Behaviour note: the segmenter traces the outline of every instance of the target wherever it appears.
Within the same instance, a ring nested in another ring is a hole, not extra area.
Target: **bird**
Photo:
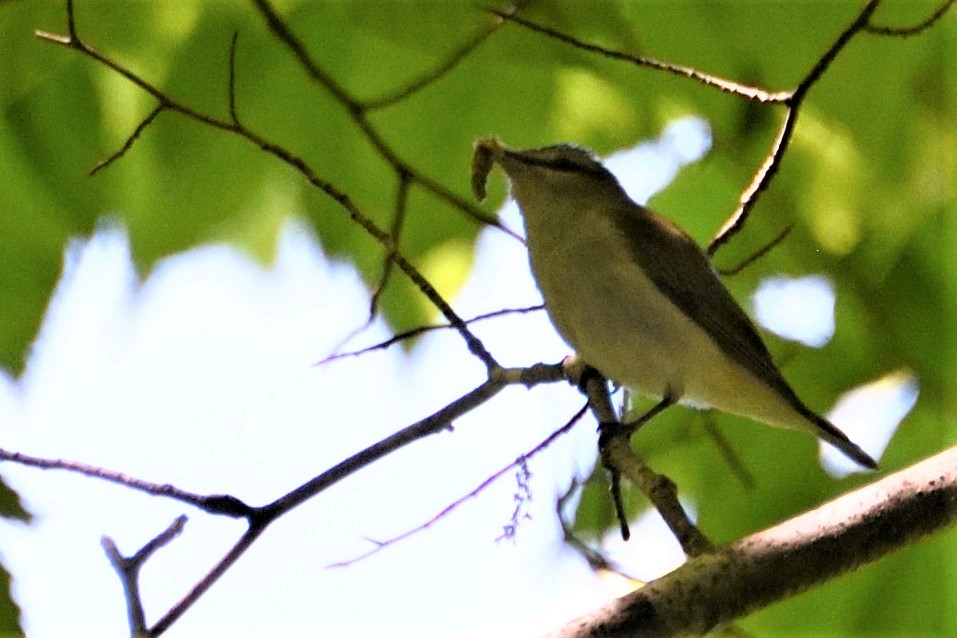
[[[676,403],[743,416],[768,425],[810,432],[865,468],[877,469],[876,461],[833,424],[806,406],[782,375],[752,321],[723,284],[711,262],[693,238],[668,219],[631,200],[613,174],[588,149],[567,143],[525,150],[510,149],[495,138],[482,138],[475,142],[472,165],[472,188],[479,202],[485,199],[487,176],[496,163],[505,172],[524,221],[526,242],[532,274],[543,296],[545,308],[554,327],[581,360],[607,378],[643,396],[660,401],[653,412]]]

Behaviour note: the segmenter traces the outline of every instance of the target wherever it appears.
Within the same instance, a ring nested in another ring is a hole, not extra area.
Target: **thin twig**
[[[114,541],[108,536],[101,537],[101,544],[107,556],[118,575],[122,584],[127,604],[131,636],[138,638],[153,635],[147,630],[143,605],[139,587],[139,573],[142,566],[149,557],[159,549],[169,543],[180,534],[187,520],[186,516],[180,515],[165,530],[155,537],[132,556],[128,558],[122,556]]]
[[[275,37],[290,50],[302,68],[342,106],[359,129],[378,154],[398,172],[406,172],[411,180],[457,208],[467,216],[483,224],[497,228],[513,237],[518,237],[496,219],[490,217],[481,210],[437,182],[423,175],[401,159],[393,148],[387,144],[378,131],[368,119],[366,108],[360,101],[353,97],[309,55],[304,44],[292,31],[280,17],[268,0],[252,0]]]
[[[266,524],[260,525],[251,524],[249,528],[242,536],[212,568],[176,603],[150,628],[148,634],[151,638],[160,636],[201,598],[203,594],[225,574],[229,569],[254,543],[266,528]]]
[[[738,264],[732,267],[723,269],[718,269],[719,274],[726,277],[736,275],[744,270],[766,255],[784,240],[790,233],[793,229],[794,225],[789,223],[780,233],[764,246]]]
[[[785,92],[771,93],[759,88],[746,85],[701,72],[691,67],[660,61],[650,57],[624,53],[584,42],[567,34],[514,15],[489,7],[488,12],[505,20],[522,26],[532,31],[540,33],[580,49],[594,53],[610,59],[624,61],[691,79],[724,92],[762,103],[785,103],[791,94]]]
[[[740,455],[735,451],[730,442],[721,430],[716,425],[711,412],[705,414],[703,422],[705,431],[716,446],[722,458],[745,489],[753,489],[756,484],[754,476],[744,463]]]
[[[285,148],[271,142],[239,123],[225,120],[198,111],[175,100],[130,70],[88,46],[75,37],[65,37],[38,31],[35,35],[40,39],[74,49],[94,59],[130,81],[157,99],[162,107],[179,113],[214,128],[241,136],[273,156],[300,172],[307,181],[337,202],[362,229],[388,250],[392,247],[391,237],[360,210],[346,193],[327,180],[323,179],[301,158]],[[490,371],[499,365],[480,341],[468,329],[464,323],[424,276],[396,250],[391,253],[394,261],[413,283],[440,311],[462,336],[470,352],[482,361]],[[306,55],[294,37],[289,45],[296,52]],[[67,4],[72,23],[72,2]],[[316,68],[317,77],[326,77]],[[267,6],[266,0],[255,0]],[[375,133],[370,128],[366,135]],[[283,24],[284,33],[289,33]],[[395,166],[406,166],[398,162]],[[280,25],[278,18],[271,14]],[[346,105],[355,103],[346,101]]]
[[[783,101],[788,109],[770,153],[750,184],[741,195],[739,207],[732,213],[709,243],[706,252],[712,258],[719,248],[726,243],[743,228],[760,195],[766,190],[773,178],[777,173],[793,134],[799,110],[809,90],[823,75],[833,61],[855,35],[866,27],[869,19],[879,4],[881,0],[869,0],[853,22],[841,32],[833,44],[818,60],[797,86]]]
[[[797,113],[796,108],[789,108],[770,152],[749,185],[739,198],[739,206],[725,221],[719,230],[708,244],[706,251],[709,257],[713,257],[719,248],[726,243],[743,228],[760,195],[769,185],[779,167],[796,121]]]
[[[577,479],[572,481],[568,489],[556,502],[556,513],[562,529],[564,542],[583,557],[593,571],[605,570],[616,574],[628,580],[643,584],[641,580],[626,571],[623,567],[611,560],[602,552],[591,547],[574,532],[572,524],[565,516],[566,505],[580,487],[580,483]]]
[[[234,31],[230,44],[228,70],[229,68],[228,83],[228,102],[230,117],[234,125],[241,127],[237,114],[236,105],[236,56],[238,35],[238,31]]]
[[[513,370],[503,372],[450,403],[435,413],[409,426],[344,460],[325,472],[271,503],[263,508],[263,515],[269,518],[275,518],[296,507],[332,485],[355,472],[412,442],[448,429],[454,420],[473,410],[493,397],[511,382],[507,375],[517,372]],[[555,372],[556,381],[560,372]]]
[[[375,547],[368,551],[352,558],[331,564],[329,568],[350,566],[406,539],[428,529],[443,519],[460,506],[471,499],[476,497],[502,476],[517,466],[541,452],[557,439],[571,430],[577,422],[581,419],[588,407],[587,403],[565,424],[516,460],[508,464],[485,479],[468,493],[452,502],[431,518],[423,523],[400,534],[385,540],[376,542]]]
[[[436,82],[449,73],[480,46],[505,22],[501,19],[496,19],[492,24],[483,28],[475,35],[456,49],[433,69],[426,72],[416,79],[406,83],[406,85],[390,94],[363,102],[364,111],[371,111],[392,106],[411,97]],[[509,4],[504,11],[510,13],[517,11],[522,3],[513,2]]]
[[[741,195],[739,206],[722,225],[707,247],[708,256],[713,256],[718,249],[742,229],[761,193],[766,189],[777,172],[792,135],[800,105],[811,86],[816,82],[854,35],[868,27],[868,21],[881,0],[870,0],[851,25],[842,32],[834,43],[817,61],[805,77],[794,90],[774,93],[703,73],[693,68],[660,61],[649,57],[629,54],[588,43],[556,30],[533,22],[516,15],[510,15],[496,9],[486,9],[489,13],[580,49],[612,59],[625,61],[692,79],[725,92],[759,102],[786,105],[788,110],[772,149],[750,184]],[[947,10],[945,6],[937,10],[941,14]]]
[[[687,556],[696,556],[714,549],[711,543],[691,520],[678,498],[676,485],[667,477],[655,472],[637,456],[625,436],[612,436],[607,443],[607,455],[610,463],[643,492],[661,516],[681,546]]]
[[[359,356],[377,350],[386,349],[396,344],[428,332],[452,328],[450,323],[436,325],[422,326],[399,333],[386,340],[358,350],[340,353],[336,352],[340,346],[333,350],[333,354],[313,364],[315,366],[320,366],[340,359]],[[543,310],[545,304],[538,304],[533,306],[518,308],[509,308],[482,314],[463,321],[468,325],[480,321],[511,314],[521,314]],[[357,332],[352,332],[341,344],[347,343]]]
[[[263,508],[268,518],[274,518],[296,507],[328,487],[373,462],[380,459],[412,442],[448,429],[455,419],[473,410],[493,397],[508,384],[504,377],[491,379],[447,405],[435,413],[401,430],[335,465],[335,466]]]
[[[254,509],[230,495],[202,495],[189,492],[168,484],[161,484],[143,480],[121,473],[79,462],[61,459],[50,459],[31,456],[17,452],[0,449],[0,460],[13,462],[26,466],[42,469],[57,469],[80,474],[120,485],[155,496],[170,498],[196,507],[211,514],[226,515],[233,517],[246,517]]]
[[[145,635],[159,636],[205,593],[245,552],[273,521],[321,492],[359,470],[416,441],[449,428],[454,420],[489,400],[506,386],[520,384],[529,387],[540,384],[567,380],[565,366],[560,364],[540,364],[526,368],[497,369],[489,380],[431,415],[366,448],[265,506],[256,508],[249,507],[233,496],[225,495],[202,496],[189,493],[169,485],[160,485],[132,478],[122,474],[80,463],[33,457],[0,449],[0,459],[43,469],[61,469],[120,484],[152,494],[176,499],[199,507],[210,513],[246,518],[249,524],[247,531],[192,589],[164,615]],[[545,447],[561,434],[561,429],[525,456],[531,456]]]
[[[842,32],[831,46],[819,59],[793,92],[792,97],[789,101],[791,107],[796,109],[803,100],[810,87],[818,81],[840,53],[856,34],[867,27],[869,19],[880,4],[881,0],[868,0],[855,20]]]
[[[380,441],[345,460],[264,507],[257,509],[249,519],[250,525],[249,529],[214,567],[175,605],[152,628],[152,635],[159,635],[184,613],[242,556],[269,525],[289,511],[362,468],[415,441],[448,428],[452,420],[488,400],[510,382],[515,382],[519,373],[513,371],[512,376],[504,375],[494,381],[487,382],[436,413]]]
[[[252,0],[272,32],[290,51],[305,71],[320,85],[333,96],[336,101],[343,105],[352,113],[361,113],[363,106],[350,95],[333,77],[318,66],[307,52],[305,45],[292,31],[280,17],[268,0]]]
[[[383,259],[382,272],[371,295],[366,318],[364,322],[350,331],[332,350],[333,354],[321,363],[331,360],[343,348],[355,338],[369,329],[378,315],[378,309],[381,296],[386,288],[394,270],[395,260],[395,254],[398,249],[398,241],[406,215],[410,179],[406,173],[401,173],[396,197],[395,212],[392,225],[389,234],[392,239]]]
[[[399,240],[407,216],[409,188],[411,176],[402,170],[399,175],[399,181],[397,189],[393,221],[389,233],[392,239],[392,247],[384,260],[382,272],[369,304],[369,324],[377,313],[379,300],[389,281],[393,270],[394,262],[392,258],[392,253],[398,250]]]
[[[129,151],[145,129],[155,120],[166,107],[162,102],[154,108],[147,117],[141,121],[119,149],[92,167],[88,173],[91,176],[104,169],[118,159],[122,157]]]
[[[266,506],[258,509],[249,518],[250,528],[226,554],[195,586],[153,626],[151,635],[158,636],[184,613],[241,557],[273,521],[342,479],[410,443],[448,428],[454,419],[488,400],[507,385],[515,384],[532,385],[566,380],[563,364],[551,365],[540,364],[525,369],[502,369],[489,381],[430,416],[384,439],[347,459]]]
[[[907,37],[919,34],[933,25],[947,13],[955,3],[955,0],[944,0],[938,8],[924,20],[917,24],[909,27],[893,27],[878,25],[868,22],[864,30],[868,33],[881,36],[886,36]]]

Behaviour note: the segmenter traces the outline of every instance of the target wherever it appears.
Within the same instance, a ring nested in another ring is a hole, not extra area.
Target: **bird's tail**
[[[874,459],[856,444],[849,439],[843,432],[827,420],[801,405],[801,414],[816,426],[815,430],[818,437],[837,448],[845,455],[859,464],[870,469],[877,469],[877,464]]]

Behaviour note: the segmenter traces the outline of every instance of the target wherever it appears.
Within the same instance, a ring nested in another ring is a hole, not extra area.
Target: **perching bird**
[[[804,405],[778,370],[752,322],[722,284],[710,262],[695,241],[673,223],[631,200],[613,175],[586,150],[566,144],[521,151],[506,148],[493,138],[476,142],[471,183],[477,197],[484,200],[486,178],[495,162],[504,169],[524,219],[531,269],[544,298],[546,310],[555,327],[583,361],[607,377],[648,398],[712,408],[772,425],[812,432],[861,465],[876,469],[876,462],[840,430]]]

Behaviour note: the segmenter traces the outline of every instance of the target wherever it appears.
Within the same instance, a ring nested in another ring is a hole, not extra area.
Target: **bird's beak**
[[[506,149],[496,138],[483,138],[476,141],[474,147],[471,165],[471,181],[472,189],[478,201],[483,201],[486,196],[486,190],[487,178],[495,161],[501,161]]]

